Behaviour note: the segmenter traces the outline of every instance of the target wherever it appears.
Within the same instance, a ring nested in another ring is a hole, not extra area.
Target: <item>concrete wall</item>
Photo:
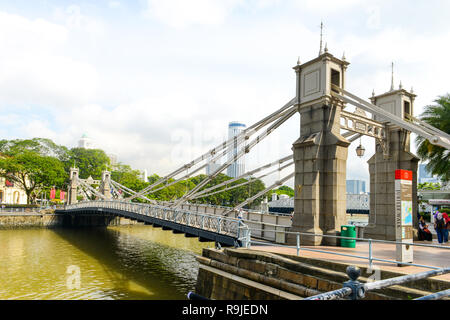
[[[346,264],[338,263],[316,259],[311,259],[293,256],[286,256],[246,249],[228,249],[220,250],[207,248],[203,250],[202,256],[197,258],[200,263],[196,287],[196,293],[211,299],[223,300],[228,299],[241,300],[270,299],[297,300],[323,292],[339,289],[348,278],[345,272]],[[431,279],[427,279],[402,286],[393,286],[387,289],[371,292],[366,295],[366,300],[395,299],[407,300],[418,297],[438,291],[450,288],[450,282]],[[381,279],[390,278],[400,275],[389,272],[381,271]],[[368,279],[367,270],[362,270],[362,276],[358,279],[365,283]]]
[[[105,214],[99,215],[81,214],[77,215],[63,214],[9,214],[0,214],[0,229],[38,228],[72,227],[100,227],[138,224],[138,222],[125,218]]]

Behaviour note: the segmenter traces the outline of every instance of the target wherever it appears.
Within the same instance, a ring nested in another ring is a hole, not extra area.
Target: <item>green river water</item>
[[[183,235],[144,225],[102,228],[34,229],[0,230],[0,299],[36,299],[40,300],[103,299],[159,299],[163,300],[186,299],[187,291],[194,291],[198,270],[198,264],[195,259],[204,247],[213,247],[214,243],[200,243],[197,238],[187,238]]]

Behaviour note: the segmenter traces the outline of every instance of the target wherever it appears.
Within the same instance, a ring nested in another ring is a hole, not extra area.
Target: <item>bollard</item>
[[[352,292],[349,296],[350,300],[356,300],[364,298],[365,294],[365,291],[364,284],[356,280],[360,277],[361,271],[358,267],[354,266],[348,266],[346,270],[346,272],[350,280],[346,282],[344,282],[343,287],[345,288],[349,288],[353,291]]]
[[[300,235],[298,232],[296,236],[297,244],[297,256],[299,256],[300,246]]]

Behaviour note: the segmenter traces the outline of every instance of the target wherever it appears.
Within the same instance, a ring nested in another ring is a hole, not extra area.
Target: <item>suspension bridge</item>
[[[410,152],[410,134],[414,133],[443,148],[450,149],[450,135],[431,126],[413,116],[415,94],[400,87],[395,91],[392,81],[390,90],[380,95],[373,93],[369,102],[345,89],[346,71],[349,64],[343,56],[340,60],[326,50],[317,57],[303,64],[299,60],[294,68],[297,82],[295,95],[279,108],[250,126],[234,137],[220,144],[139,191],[133,190],[111,179],[110,172],[104,170],[101,180],[81,179],[77,168],[71,168],[69,196],[64,212],[72,214],[106,212],[134,219],[180,233],[225,245],[248,247],[252,235],[269,241],[293,243],[297,240],[285,235],[286,231],[308,232],[316,236],[301,235],[301,243],[312,245],[335,244],[333,236],[338,234],[341,226],[346,224],[346,164],[349,144],[363,136],[368,136],[376,140],[376,146],[373,157],[369,161],[371,193],[370,198],[370,218],[365,233],[375,239],[410,241],[412,225],[399,225],[396,216],[395,179],[397,170],[407,170],[412,173],[412,211],[417,210],[416,174],[418,158]],[[211,187],[206,187],[210,182],[240,158],[251,152],[271,134],[297,113],[300,113],[300,138],[293,143],[292,153],[231,179]],[[251,202],[294,177],[294,218],[263,212],[250,212],[246,219],[240,219],[238,213]],[[282,170],[290,170],[288,174],[261,191],[233,207],[223,207],[195,204],[196,200],[248,184]],[[210,162],[216,162],[221,158],[228,159],[193,188],[187,191],[180,198],[167,202],[154,201],[149,195],[202,172]],[[248,178],[247,182],[234,185],[240,178]],[[239,152],[228,157],[236,146]],[[81,195],[86,199],[81,202],[76,199]],[[141,199],[146,203],[137,203],[135,199]],[[250,213],[254,214],[254,218],[250,219]]]

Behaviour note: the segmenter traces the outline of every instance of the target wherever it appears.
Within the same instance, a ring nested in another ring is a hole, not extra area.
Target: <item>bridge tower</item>
[[[72,167],[71,169],[70,167],[70,180],[69,185],[68,200],[68,204],[73,204],[77,203],[78,183],[79,173],[79,169],[77,168]]]
[[[412,209],[413,227],[417,225],[417,170],[419,158],[410,152],[410,131],[401,128],[395,125],[388,124],[387,156],[383,155],[382,146],[377,142],[375,153],[368,161],[370,177],[370,213],[369,224],[364,230],[364,237],[367,238],[396,241],[395,212],[395,170],[400,169],[412,171],[413,175],[412,180]],[[399,90],[394,90],[392,82],[390,91],[379,95],[373,95],[370,99],[373,104],[407,121],[413,116],[413,105],[416,95],[403,89],[400,84]],[[389,122],[389,119],[384,119],[379,116],[375,116],[375,121],[385,122]],[[413,239],[412,233],[406,237]],[[408,233],[412,232],[411,228]]]
[[[318,57],[303,64],[299,61],[294,68],[297,80],[296,91],[297,104],[300,115],[300,138],[294,142],[293,147],[295,166],[295,184],[294,215],[291,231],[305,232],[328,235],[337,235],[342,225],[346,224],[346,165],[349,141],[340,135],[340,114],[343,104],[331,96],[332,84],[343,89],[345,84],[345,72],[349,64],[344,58],[340,59],[336,58],[325,49]],[[332,238],[301,236],[301,245],[307,245],[336,244],[336,240]],[[295,234],[287,238],[290,243],[295,243]]]
[[[111,174],[110,172],[105,170],[106,171],[102,171],[102,178],[99,192],[104,195],[106,198],[107,199],[111,199],[111,191],[110,184]]]

